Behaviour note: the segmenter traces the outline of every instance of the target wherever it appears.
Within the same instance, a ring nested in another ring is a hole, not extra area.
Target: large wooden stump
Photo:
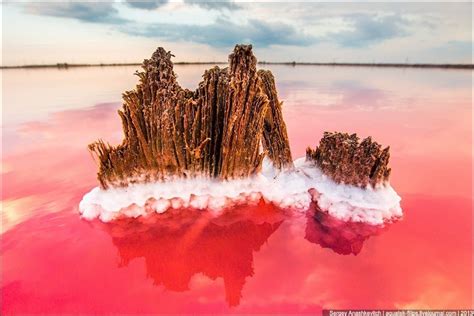
[[[263,158],[266,154],[279,169],[292,167],[292,159],[285,125],[281,111],[281,103],[278,99],[273,76],[270,72],[256,69],[257,60],[253,54],[251,45],[236,45],[234,51],[229,57],[229,67],[222,69],[217,66],[205,72],[197,90],[193,91],[181,88],[177,82],[171,59],[173,55],[162,48],[158,48],[150,59],[143,61],[143,71],[136,73],[140,80],[136,88],[123,94],[123,108],[119,113],[122,121],[125,137],[122,143],[114,148],[101,140],[89,145],[89,149],[97,157],[99,165],[98,178],[103,189],[113,186],[125,186],[136,182],[161,181],[173,177],[191,177],[200,176],[225,179],[246,177],[258,172],[261,168]]]

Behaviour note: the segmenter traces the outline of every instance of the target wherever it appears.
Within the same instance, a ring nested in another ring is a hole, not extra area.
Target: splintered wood
[[[314,150],[308,147],[306,153],[306,159],[313,162],[327,175],[338,183],[352,184],[356,186],[365,187],[369,184],[374,187],[378,184],[382,184],[388,181],[391,170],[388,165],[390,155],[388,146],[382,150],[382,146],[368,137],[360,142],[356,134],[350,135],[346,133],[332,132],[325,132],[318,147]]]
[[[278,169],[291,168],[293,164],[285,124],[282,117],[281,103],[278,99],[272,72],[256,69],[256,59],[252,52],[252,45],[237,45],[229,58],[229,67],[222,69],[217,66],[205,72],[197,90],[193,91],[181,88],[176,79],[171,60],[172,54],[159,47],[149,60],[143,60],[143,72],[137,72],[140,81],[135,90],[124,92],[123,97],[123,109],[119,112],[122,122],[125,137],[121,145],[113,147],[101,140],[89,145],[91,152],[97,157],[99,165],[98,178],[103,189],[115,186],[126,186],[132,183],[165,180],[171,177],[190,177],[201,176],[214,178],[227,179],[246,177],[256,173],[261,169],[262,161],[266,154]]]

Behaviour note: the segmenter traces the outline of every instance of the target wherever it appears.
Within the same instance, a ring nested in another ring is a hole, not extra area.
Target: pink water
[[[472,137],[471,71],[274,66],[270,68],[275,76],[280,97],[284,102],[284,113],[294,157],[302,156],[307,145],[315,146],[325,130],[356,132],[362,136],[372,135],[380,143],[391,146],[392,185],[402,197],[403,220],[381,229],[362,224],[344,223],[312,210],[305,214],[284,212],[262,202],[257,206],[240,207],[217,219],[188,210],[172,211],[146,220],[124,220],[110,224],[82,220],[78,213],[78,204],[84,194],[97,184],[95,177],[96,167],[85,147],[99,137],[116,144],[122,138],[118,113],[121,91],[135,86],[134,67],[60,70],[3,70],[2,187],[1,314],[50,313],[277,313],[313,313],[325,308],[467,308],[473,306]],[[176,68],[181,84],[189,88],[196,86],[204,66],[181,66]]]

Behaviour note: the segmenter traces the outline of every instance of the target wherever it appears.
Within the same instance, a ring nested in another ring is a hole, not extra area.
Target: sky
[[[173,52],[175,61],[227,61],[227,57],[236,43],[251,43],[260,61],[349,62],[472,63],[472,4],[452,2],[420,2],[416,3],[370,2],[239,2],[225,1],[211,2],[184,0],[127,1],[123,0],[106,2],[71,1],[53,2],[37,1],[33,2],[5,1],[1,4],[2,14],[2,65],[46,64],[63,62],[80,63],[140,62],[160,46]]]

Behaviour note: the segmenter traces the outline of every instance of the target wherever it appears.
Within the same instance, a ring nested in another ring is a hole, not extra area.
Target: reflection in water
[[[325,212],[321,211],[317,205],[312,205],[311,209],[307,211],[307,222],[305,239],[313,243],[318,244],[322,247],[331,249],[338,254],[347,255],[351,254],[358,255],[362,249],[364,243],[369,237],[377,235],[388,228],[387,224],[384,226],[375,226],[360,222],[346,222],[333,217]]]
[[[472,138],[471,71],[458,71],[317,67],[293,67],[266,65],[275,74],[294,157],[303,156],[308,145],[320,138],[325,130],[339,130],[371,135],[392,146],[393,185],[403,195],[402,207],[408,211],[404,219],[361,248],[368,238],[383,231],[359,224],[345,226],[322,214],[288,220],[276,228],[280,220],[268,207],[268,217],[252,218],[229,214],[206,224],[194,218],[187,223],[176,223],[160,215],[167,227],[149,227],[154,223],[130,225],[124,222],[112,226],[99,223],[107,232],[79,219],[77,206],[83,195],[96,185],[96,166],[87,151],[87,144],[99,137],[118,143],[122,137],[120,122],[116,118],[121,91],[137,82],[133,67],[87,68],[60,73],[55,70],[8,71],[4,73],[4,109],[2,132],[3,202],[0,252],[2,267],[0,271],[0,314],[107,314],[274,313],[285,314],[304,313],[319,314],[321,307],[360,308],[469,308],[472,304]],[[181,84],[194,88],[206,66],[183,66],[177,70]],[[222,279],[234,286],[231,297],[240,297],[237,280],[245,283],[239,306],[228,308],[221,289]],[[150,266],[147,273],[160,285],[191,290],[186,292],[162,291],[145,278],[143,261]],[[166,241],[159,229],[174,231]],[[128,268],[117,268],[117,247],[122,263]],[[218,280],[198,283],[208,279],[201,274],[212,275]],[[22,90],[27,72],[29,93]],[[135,233],[127,239],[127,227]],[[336,253],[357,253],[356,257]],[[270,223],[275,232],[266,231]],[[193,245],[206,251],[189,249]],[[252,265],[256,274],[250,279]],[[187,272],[188,278],[178,279]]]
[[[168,290],[180,292],[189,290],[189,283],[195,274],[201,273],[213,280],[222,277],[224,282],[226,301],[231,306],[238,305],[242,296],[242,290],[247,277],[253,276],[253,256],[277,229],[283,221],[282,216],[277,214],[277,209],[273,214],[273,207],[269,205],[262,206],[242,207],[231,214],[224,214],[217,218],[213,218],[206,212],[197,212],[193,210],[174,210],[161,214],[151,215],[146,222],[138,223],[136,219],[125,219],[106,224],[100,224],[111,235],[113,244],[117,247],[120,258],[120,266],[127,266],[133,259],[144,257],[146,266],[147,276],[153,279],[154,285],[162,285]],[[245,216],[251,214],[256,212],[261,214],[266,213],[264,217]]]

